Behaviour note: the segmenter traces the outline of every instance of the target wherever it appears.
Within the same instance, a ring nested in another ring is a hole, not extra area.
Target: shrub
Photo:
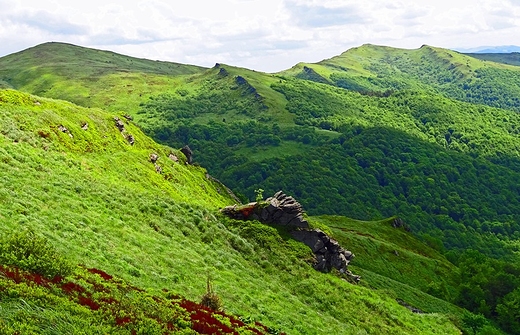
[[[207,282],[207,288],[206,293],[202,296],[201,301],[201,305],[202,305],[211,309],[215,311],[221,311],[223,308],[221,299],[213,290],[211,283],[210,277],[208,275]]]
[[[53,246],[48,243],[47,239],[38,235],[31,230],[28,229],[0,239],[0,265],[12,266],[41,275],[48,278],[59,276],[65,277],[71,273],[73,269],[72,264],[58,253]]]

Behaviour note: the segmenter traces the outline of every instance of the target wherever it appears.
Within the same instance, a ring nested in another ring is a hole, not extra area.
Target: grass
[[[232,221],[218,216],[218,208],[233,203],[219,187],[206,178],[204,169],[185,165],[182,156],[177,150],[158,145],[144,135],[130,122],[125,121],[125,131],[135,136],[135,145],[130,145],[115,126],[112,113],[79,107],[69,103],[37,97],[10,90],[2,90],[0,94],[0,176],[3,181],[0,191],[0,235],[5,236],[29,228],[48,240],[58,252],[74,263],[102,270],[154,295],[163,290],[197,301],[205,293],[207,274],[211,276],[214,290],[221,297],[226,312],[261,322],[272,329],[279,329],[289,334],[321,334],[324,329],[335,334],[393,333],[408,334],[457,334],[459,330],[446,315],[433,313],[422,315],[414,314],[398,304],[392,295],[362,286],[354,286],[336,275],[317,273],[309,264],[310,250],[291,239],[285,231],[257,223]],[[10,290],[25,300],[1,300],[0,320],[8,327],[20,327],[20,321],[9,318],[7,314],[30,316],[31,325],[27,332],[43,329],[52,334],[47,322],[31,316],[41,312],[56,323],[58,332],[83,327],[77,316],[90,311],[72,306],[62,299],[37,303],[35,296],[18,286]],[[151,152],[158,152],[163,174],[157,173],[149,158]],[[167,158],[170,151],[179,156],[180,164]],[[71,328],[66,327],[68,317],[73,318]],[[85,121],[90,125],[86,131],[80,128]],[[68,132],[59,131],[58,125],[66,126]],[[141,309],[137,301],[131,305]],[[40,295],[52,298],[41,290]]]
[[[425,311],[432,312],[439,312],[443,310],[454,312],[458,309],[446,302],[454,298],[457,284],[458,269],[448,261],[444,257],[440,252],[426,245],[404,229],[391,227],[394,218],[380,221],[361,221],[338,216],[311,217],[313,224],[325,225],[330,228],[334,237],[343,245],[347,246],[356,256],[353,263],[354,269],[358,269],[370,286],[378,289],[391,290],[401,299]],[[425,292],[438,296],[433,297]]]

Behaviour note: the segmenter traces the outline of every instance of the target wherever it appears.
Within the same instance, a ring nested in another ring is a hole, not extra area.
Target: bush
[[[206,293],[202,296],[201,301],[201,305],[202,305],[211,309],[215,311],[221,311],[223,308],[221,299],[213,290],[211,283],[210,277],[208,275],[207,282],[207,288]]]
[[[38,274],[48,278],[52,278],[58,276],[64,277],[68,275],[72,272],[73,268],[72,264],[58,253],[53,246],[48,243],[47,239],[39,236],[31,230],[25,230],[0,239],[0,265],[14,266],[24,270]]]

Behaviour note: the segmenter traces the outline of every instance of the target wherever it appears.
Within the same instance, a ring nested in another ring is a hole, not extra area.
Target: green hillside
[[[99,109],[80,107],[67,102],[47,99],[10,90],[1,90],[0,95],[0,171],[2,180],[0,209],[2,262],[0,313],[0,329],[5,332],[18,331],[23,334],[86,333],[143,333],[161,330],[185,334],[208,333],[197,325],[194,315],[203,314],[178,296],[197,301],[205,293],[208,275],[228,314],[214,317],[224,324],[232,319],[240,334],[280,331],[289,334],[320,334],[325,330],[334,334],[387,333],[414,334],[420,333],[455,334],[459,332],[453,322],[463,316],[459,309],[424,293],[421,308],[428,314],[415,314],[397,303],[396,298],[408,299],[388,287],[383,290],[368,287],[370,281],[358,287],[343,280],[339,274],[325,274],[315,271],[309,263],[310,249],[291,239],[284,230],[254,222],[242,222],[225,219],[218,214],[218,208],[233,203],[221,185],[208,180],[202,168],[185,164],[183,154],[176,150],[157,144],[143,134],[134,124],[119,116]],[[244,322],[260,321],[267,328],[245,323],[239,328],[239,315]],[[150,160],[152,152],[159,155],[156,165],[161,167],[161,174]],[[116,125],[115,117],[125,124],[123,132]],[[110,299],[121,303],[116,311]],[[168,306],[169,302],[176,303],[175,312]],[[177,162],[169,158],[170,153],[178,158]],[[419,293],[421,287],[410,281]],[[437,278],[435,273],[427,273],[432,278]],[[222,328],[218,333],[229,333]]]
[[[69,44],[51,42],[39,45],[29,49],[0,58],[0,87],[12,88],[46,97],[64,99],[88,107],[99,107],[113,112],[126,111],[135,111],[139,102],[151,95],[160,92],[174,90],[177,83],[177,77],[201,72],[205,69],[197,66],[135,58],[111,52],[80,47]]]
[[[489,61],[511,65],[520,66],[520,53],[516,52],[511,53],[467,53],[466,55],[479,59]]]
[[[366,277],[367,288],[429,312],[448,310],[457,315],[457,308],[442,305],[449,301],[492,319],[508,332],[519,333],[515,313],[518,294],[519,216],[520,193],[516,183],[520,177],[519,151],[520,69],[515,66],[476,59],[453,51],[427,46],[414,50],[365,45],[316,64],[299,64],[281,73],[267,74],[222,64],[209,69],[162,63],[160,69],[144,60],[135,66],[126,56],[60,44],[38,46],[20,53],[20,59],[52,46],[62,58],[62,76],[50,61],[39,62],[37,75],[29,71],[33,66],[28,60],[15,63],[11,56],[0,58],[0,85],[43,96],[68,100],[93,110],[101,108],[120,116],[128,114],[145,133],[161,143],[177,149],[189,143],[196,161],[246,201],[255,197],[255,190],[262,189],[266,195],[282,189],[297,198],[311,215],[333,214],[351,217],[363,221],[321,216],[314,222],[328,226],[339,241],[360,245],[361,255],[351,267]],[[362,224],[395,216],[402,218],[413,234],[436,251],[424,253],[399,242],[404,236],[380,232],[378,223]],[[93,65],[85,60],[96,60],[99,53],[101,59],[117,57],[113,67],[96,76],[94,70],[104,62]],[[281,328],[289,333],[305,332],[283,321]],[[425,270],[416,279],[405,274],[417,266]],[[223,226],[236,234],[236,225],[223,222]],[[18,73],[27,73],[19,82],[12,79]],[[156,177],[154,165],[145,160],[152,173]],[[178,66],[180,71],[161,71]],[[204,276],[200,276],[200,287],[204,287]],[[320,329],[317,324],[303,329]],[[244,314],[238,307],[233,312]],[[73,50],[78,57],[70,58]]]

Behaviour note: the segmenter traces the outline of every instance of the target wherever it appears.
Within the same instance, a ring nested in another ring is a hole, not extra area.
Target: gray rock
[[[150,154],[149,158],[152,163],[156,163],[159,157],[158,154],[154,153]]]
[[[118,128],[120,132],[123,132],[125,129],[124,123],[117,117],[114,117],[115,124],[117,128]]]
[[[315,261],[314,268],[319,271],[325,272],[329,272],[334,268],[346,275],[349,281],[353,282],[357,282],[361,279],[347,270],[347,266],[354,257],[353,253],[342,248],[340,244],[322,231],[317,229],[310,229],[308,222],[304,219],[302,206],[292,197],[288,196],[280,190],[264,202],[255,202],[240,206],[229,206],[221,210],[222,213],[236,219],[254,219],[265,223],[282,225],[292,227],[298,229],[292,231],[291,234],[294,239],[303,243],[311,249],[315,256]]]
[[[185,155],[188,164],[192,164],[193,160],[193,153],[191,149],[190,149],[188,145],[185,145],[180,151]]]

